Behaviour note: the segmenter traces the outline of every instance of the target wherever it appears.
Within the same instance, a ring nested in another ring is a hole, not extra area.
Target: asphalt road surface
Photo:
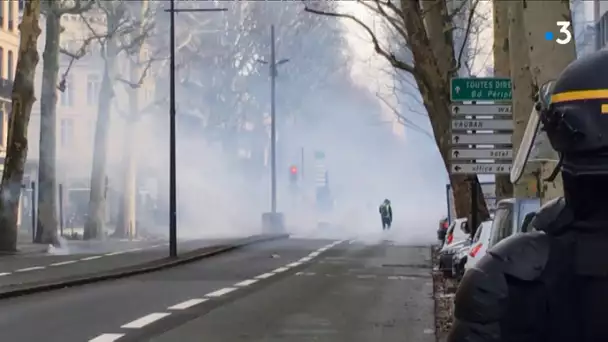
[[[122,249],[117,248],[104,253],[82,254],[78,253],[67,255],[44,255],[26,256],[20,255],[0,257],[0,292],[10,290],[15,286],[19,285],[60,280],[67,277],[80,276],[115,270],[119,268],[134,266],[168,257],[168,243],[161,242],[143,243],[129,245],[122,245]],[[214,245],[224,245],[239,239],[202,239],[200,240],[180,241],[178,248],[178,253],[186,253],[193,250]]]
[[[368,244],[349,241],[286,239],[257,244],[181,267],[126,279],[0,301],[0,329],[3,342],[42,341],[55,342],[99,342],[124,341],[187,342],[285,341],[294,342],[305,341],[336,342],[405,341],[434,342],[432,288],[429,249],[424,247],[403,247],[384,242]]]

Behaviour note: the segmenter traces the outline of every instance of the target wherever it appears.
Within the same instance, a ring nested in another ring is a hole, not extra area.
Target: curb
[[[183,254],[174,259],[168,257],[151,261],[138,265],[125,267],[117,270],[102,272],[102,274],[77,276],[70,278],[47,283],[41,283],[6,291],[0,291],[0,300],[18,297],[32,294],[85,285],[99,282],[119,279],[157,271],[182,265],[238,249],[253,244],[288,238],[288,234],[278,235],[254,238],[248,241],[244,241],[230,245],[209,246],[190,251]]]

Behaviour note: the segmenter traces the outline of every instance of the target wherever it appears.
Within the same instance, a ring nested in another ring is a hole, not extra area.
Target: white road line
[[[170,313],[152,313],[147,315],[121,326],[121,328],[134,329],[138,329],[161,319],[165,317],[170,315]]]
[[[98,255],[97,256],[93,256],[87,257],[80,259],[82,261],[86,261],[99,259],[103,256]]]
[[[78,262],[78,260],[68,260],[70,261],[66,261],[54,263],[49,265],[50,266],[59,266],[71,264]]]
[[[310,253],[309,256],[313,258],[318,256],[320,253],[321,252],[312,252],[314,253]]]
[[[134,252],[143,250],[143,248],[136,248],[128,250],[125,252]]]
[[[270,277],[274,275],[274,273],[266,273],[259,275],[254,278],[256,279],[265,279]]]
[[[148,248],[156,248],[164,246],[163,244],[159,244],[157,245],[153,245]]]
[[[270,272],[271,273],[281,273],[286,271],[289,270],[289,267],[280,267]]]
[[[124,254],[128,251],[115,251],[117,252],[113,252],[105,254],[107,256],[112,256],[117,255]]]
[[[312,257],[308,256],[303,258],[302,258],[298,261],[303,262],[307,262],[312,260]]]
[[[236,290],[236,288],[232,288],[228,287],[227,288],[223,288],[212,292],[205,295],[207,297],[219,297],[225,294],[232,292]]]
[[[296,267],[302,264],[299,262],[294,262],[289,264],[288,264],[285,266],[290,268],[292,267]]]
[[[20,269],[19,269],[14,272],[25,272],[29,271],[45,269],[47,267],[43,266],[34,266],[36,267],[32,267]]]
[[[126,334],[115,334],[107,333],[98,336],[88,341],[89,342],[112,342],[117,340],[125,335]]]
[[[0,276],[6,276],[11,274],[13,273],[7,272],[3,272],[5,273],[0,273]]]
[[[234,286],[241,287],[248,286],[253,284],[257,282],[259,280],[253,279],[248,279],[250,280],[245,280],[238,283],[234,284]]]
[[[167,309],[171,310],[184,310],[204,302],[208,300],[204,298],[197,298],[195,299],[191,299],[178,304],[172,306]]]

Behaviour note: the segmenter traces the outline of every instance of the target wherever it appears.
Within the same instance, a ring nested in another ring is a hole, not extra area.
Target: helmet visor
[[[555,83],[553,80],[542,85],[538,94],[538,102],[534,104],[520,145],[514,160],[513,163],[510,174],[510,181],[514,184],[520,180],[524,172],[526,165],[528,162],[538,136],[540,132],[540,115],[539,110],[542,111],[548,109],[551,103],[551,95]]]

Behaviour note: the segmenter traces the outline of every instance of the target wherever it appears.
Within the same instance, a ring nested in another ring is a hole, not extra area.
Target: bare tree
[[[43,67],[40,108],[41,118],[40,126],[38,182],[38,201],[37,228],[34,242],[58,244],[57,237],[58,221],[57,217],[56,176],[56,122],[57,88],[63,92],[66,86],[64,74],[63,80],[59,81],[60,43],[60,37],[62,30],[61,19],[64,14],[80,14],[90,9],[95,2],[91,0],[78,0],[69,2],[64,0],[51,0],[42,2],[42,13],[45,17],[46,35],[45,48],[43,54]],[[87,43],[78,52],[67,52],[72,58],[70,63],[84,55]]]
[[[493,28],[494,42],[493,48],[494,66],[494,77],[511,77],[510,59],[509,28],[508,14],[509,10],[509,2],[503,1],[492,1],[494,29]],[[513,188],[508,175],[496,175],[496,196],[497,200],[513,196]],[[515,134],[512,137],[514,147],[522,139]],[[514,113],[514,121],[516,116],[518,115]],[[524,110],[524,112],[529,112],[529,110]]]
[[[41,32],[39,24],[41,8],[41,0],[30,0],[25,3],[22,20],[19,26],[20,34],[20,43],[12,96],[12,106],[9,122],[7,150],[4,162],[4,170],[0,187],[0,251],[17,251],[17,221],[21,191],[21,187],[28,148],[27,129],[32,108],[36,99],[34,87],[35,73],[39,58],[37,47],[38,38]]]
[[[544,32],[552,32],[559,28],[556,22],[571,22],[570,1],[531,1],[519,0],[522,4],[524,25],[526,33],[530,62],[530,71],[532,75],[532,81],[536,89],[546,82],[555,79],[567,65],[576,59],[576,53],[572,26],[568,30],[572,38],[571,43],[562,45],[543,38]],[[541,189],[541,199],[543,203],[552,199],[563,195],[562,181],[560,176],[553,182],[543,182]],[[558,160],[557,154],[549,145],[547,140],[540,147],[543,159]],[[551,174],[556,164],[555,162],[541,162],[541,175],[544,179]],[[564,38],[561,32],[559,38]]]
[[[96,14],[87,18],[83,17],[84,21],[93,36],[97,38],[97,42],[100,49],[100,56],[103,61],[103,73],[101,83],[95,132],[91,178],[89,207],[84,234],[84,239],[95,239],[103,237],[107,183],[106,169],[107,165],[107,154],[110,123],[110,112],[115,95],[114,86],[117,75],[117,57],[122,50],[131,55],[134,48],[144,40],[146,36],[139,36],[135,39],[131,39],[126,46],[121,44],[119,37],[131,34],[140,24],[129,15],[129,2],[117,0],[98,0]],[[94,27],[93,21],[100,18],[105,24],[104,30]]]
[[[506,5],[508,12],[508,17],[509,21],[508,26],[509,63],[510,75],[512,81],[513,95],[513,119],[514,123],[513,142],[513,148],[515,154],[518,150],[525,130],[527,125],[531,109],[534,103],[533,98],[536,88],[533,83],[530,71],[530,60],[528,56],[528,48],[527,41],[523,19],[523,3],[519,1],[511,2],[497,2],[502,6]],[[532,198],[538,196],[538,182],[539,170],[537,165],[532,163],[526,167],[524,176],[514,187],[514,195],[517,197],[527,197]]]
[[[436,143],[443,159],[446,170],[449,170],[450,140],[450,78],[456,75],[462,64],[463,49],[468,38],[472,24],[472,17],[478,1],[463,1],[461,7],[449,11],[444,0],[429,1],[401,0],[398,5],[389,0],[375,0],[373,1],[358,1],[358,3],[385,20],[401,37],[403,45],[408,47],[411,52],[412,60],[401,59],[383,47],[375,32],[359,18],[350,14],[326,11],[318,8],[319,3],[313,2],[306,6],[306,11],[322,15],[348,19],[356,23],[369,34],[376,52],[383,57],[394,67],[412,75],[422,96],[423,102],[430,119]],[[455,204],[457,215],[463,217],[468,216],[471,212],[471,183],[479,189],[479,182],[476,176],[451,175],[450,180],[454,190]],[[466,26],[462,34],[465,44],[459,49],[455,49],[452,34],[454,17],[468,7]],[[480,197],[477,204],[479,218],[484,219],[489,216],[484,199]]]

